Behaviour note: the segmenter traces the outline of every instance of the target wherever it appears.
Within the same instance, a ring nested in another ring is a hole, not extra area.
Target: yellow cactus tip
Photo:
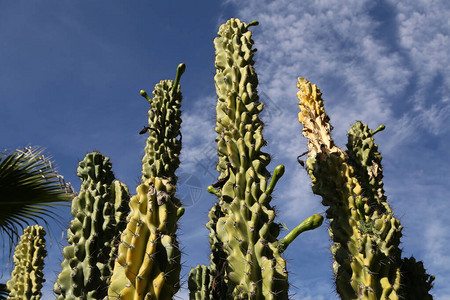
[[[300,88],[304,85],[305,85],[309,82],[306,78],[300,77],[298,77],[297,87]]]

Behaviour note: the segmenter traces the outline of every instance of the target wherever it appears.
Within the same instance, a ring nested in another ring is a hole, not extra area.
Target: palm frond
[[[42,220],[45,224],[48,218],[55,219],[56,215],[52,209],[55,206],[68,206],[74,194],[74,191],[70,184],[65,182],[63,176],[58,174],[50,159],[43,155],[43,149],[36,147],[27,147],[7,155],[3,152],[0,156],[0,234],[6,235],[11,242],[9,247],[12,249],[14,243],[17,239],[20,233],[17,229],[22,229],[27,226]]]
[[[7,298],[9,294],[9,292],[6,286],[6,284],[2,283],[0,283],[0,300],[7,299]]]

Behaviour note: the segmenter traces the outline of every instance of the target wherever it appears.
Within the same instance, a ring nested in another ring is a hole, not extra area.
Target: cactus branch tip
[[[282,239],[277,242],[277,247],[280,253],[284,252],[287,248],[291,242],[292,242],[302,233],[306,231],[313,230],[321,226],[323,222],[324,218],[321,214],[315,214],[305,220],[299,225],[291,231]]]
[[[376,130],[374,130],[371,132],[371,136],[375,135],[375,134],[384,130],[385,129],[385,125],[380,125]]]
[[[253,21],[247,24],[247,28],[252,26],[256,26],[259,25],[259,22],[256,20]]]
[[[217,196],[218,197],[222,196],[221,195],[219,191],[211,185],[207,187],[207,191],[212,194]]]
[[[186,67],[187,66],[183,63],[180,63],[177,68],[177,71],[175,81],[173,86],[174,90],[179,84],[179,80],[180,82],[181,77],[185,71]]]
[[[146,99],[150,104],[152,99],[150,98],[145,90],[140,90],[140,95]]]
[[[274,189],[276,184],[280,178],[284,175],[285,169],[284,165],[280,165],[276,167],[273,173],[272,179],[269,185],[269,186],[265,192],[267,195],[271,195]]]
[[[177,219],[181,218],[181,216],[183,216],[185,212],[185,208],[183,207],[179,207],[177,210]]]

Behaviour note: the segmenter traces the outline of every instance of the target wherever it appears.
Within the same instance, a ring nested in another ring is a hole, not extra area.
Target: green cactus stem
[[[401,252],[399,246],[402,228],[386,201],[383,188],[381,158],[373,139],[374,134],[384,129],[384,125],[373,131],[360,122],[352,126],[348,134],[347,152],[335,146],[331,136],[331,127],[328,116],[325,112],[320,90],[304,78],[299,78],[298,85],[300,90],[297,94],[300,108],[299,119],[303,126],[303,134],[308,140],[308,149],[307,170],[312,180],[314,193],[322,196],[322,203],[328,207],[326,215],[330,222],[330,235],[334,243],[330,249],[335,260],[333,265],[337,290],[343,299],[407,299],[402,295]]]
[[[109,299],[171,299],[179,288],[180,261],[181,255],[176,238],[178,215],[177,211],[182,207],[178,199],[174,197],[176,187],[164,179],[155,176],[136,188],[137,195],[132,197],[130,203],[131,210],[126,229],[123,233],[109,291]]]
[[[185,70],[185,64],[178,65],[175,83],[171,80],[164,80],[155,85],[153,93],[154,98],[150,98],[146,92],[142,90],[141,95],[150,103],[151,107],[148,112],[149,135],[145,149],[145,154],[142,161],[143,165],[142,172],[142,181],[144,182],[152,177],[164,177],[171,178],[173,184],[176,184],[177,178],[175,175],[175,171],[178,167],[180,163],[179,157],[181,149],[181,134],[180,130],[181,122],[181,106],[182,96],[179,83],[181,77]]]
[[[126,216],[129,210],[128,206],[129,196],[127,187],[122,183],[114,180],[114,175],[111,169],[111,162],[108,158],[97,152],[86,154],[85,159],[79,163],[77,174],[82,181],[80,192],[72,201],[72,215],[74,216],[67,233],[69,245],[63,251],[62,271],[59,275],[54,286],[54,292],[58,295],[57,299],[103,299],[107,294],[109,281],[117,254],[120,233],[125,227]]]
[[[189,300],[212,300],[221,299],[213,297],[213,290],[214,274],[213,276],[214,271],[212,271],[210,267],[203,265],[198,265],[197,267],[191,270],[189,274],[188,285],[190,292]]]
[[[401,293],[404,297],[404,299],[415,300],[432,300],[433,298],[429,292],[433,287],[433,282],[435,279],[435,277],[427,274],[421,261],[416,261],[414,257],[409,258],[405,258],[402,260],[401,271],[402,276],[403,280],[402,279]]]
[[[212,252],[210,256],[210,266],[199,265],[195,268],[191,270],[189,274],[188,287],[190,291],[190,300],[201,299],[213,299],[218,300],[227,298],[227,287],[224,279],[226,267],[226,262],[227,256],[223,249],[223,245],[217,235],[217,221],[224,216],[218,203],[215,203],[208,214],[209,220],[206,226],[209,231],[209,241]],[[207,191],[215,191],[219,193],[214,187],[209,186]]]
[[[227,291],[221,291],[220,299],[288,299],[288,275],[285,261],[281,256],[276,242],[281,227],[275,221],[275,210],[270,206],[271,196],[277,182],[284,173],[284,166],[278,166],[275,170],[269,185],[270,173],[266,168],[270,161],[270,156],[260,150],[266,143],[262,135],[263,124],[258,115],[264,109],[257,94],[258,79],[254,69],[252,32],[248,30],[249,26],[257,25],[257,22],[246,24],[238,19],[231,19],[219,28],[218,37],[214,41],[216,52],[215,64],[216,68],[215,82],[218,99],[216,110],[216,128],[219,159],[217,169],[220,173],[217,183],[209,187],[208,191],[219,197],[219,205],[215,204],[213,217],[208,223],[214,260],[216,250],[224,255],[224,259],[219,263],[212,263],[209,272]],[[191,273],[191,278],[200,278],[198,269]],[[201,280],[207,276],[202,273]],[[199,286],[199,283],[191,286]]]
[[[291,243],[302,233],[306,231],[313,230],[321,226],[323,222],[324,218],[324,217],[318,214],[316,214],[304,220],[300,225],[299,225],[291,231],[282,239],[277,241],[276,245],[280,253],[283,253],[289,245]]]
[[[41,299],[42,296],[41,289],[45,280],[43,277],[44,259],[46,257],[47,253],[45,249],[45,238],[46,233],[43,227],[36,225],[25,228],[18,244],[15,249],[13,259],[15,267],[11,274],[11,279],[5,285],[10,292],[7,299],[25,299],[36,300]]]
[[[175,81],[168,80],[162,81],[156,85],[153,92],[154,98],[150,98],[145,91],[141,91],[141,95],[147,99],[151,106],[148,113],[149,117],[149,135],[145,149],[145,154],[143,160],[142,179],[143,183],[136,188],[137,194],[130,199],[130,207],[131,211],[127,219],[127,226],[122,235],[111,283],[108,290],[108,299],[172,299],[180,288],[181,254],[176,237],[177,223],[185,211],[180,202],[175,196],[177,178],[175,172],[179,165],[179,158],[181,147],[181,135],[180,131],[181,117],[180,109],[182,97],[179,84],[180,78],[185,69],[185,64],[179,64]]]

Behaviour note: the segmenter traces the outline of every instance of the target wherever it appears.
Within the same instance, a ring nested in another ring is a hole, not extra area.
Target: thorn
[[[152,128],[145,126],[139,133],[140,135],[145,134],[149,130]]]

